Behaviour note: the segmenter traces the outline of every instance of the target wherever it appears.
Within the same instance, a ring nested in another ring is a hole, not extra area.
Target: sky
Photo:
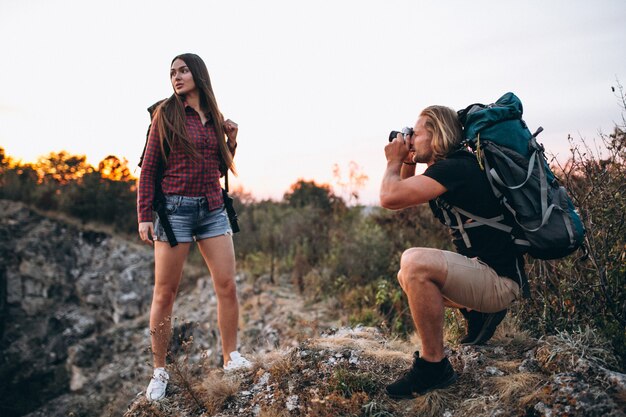
[[[378,204],[378,191],[386,165],[384,149],[390,131],[414,124],[422,108],[436,103],[458,110],[476,102],[491,103],[510,90],[524,102],[524,118],[531,129],[545,128],[538,140],[561,160],[568,158],[568,137],[593,139],[600,131],[608,134],[623,115],[611,87],[626,82],[626,0],[434,1],[410,0],[223,1],[97,0],[0,0],[0,144],[9,156],[29,162],[55,150],[84,155],[93,166],[110,154],[127,159],[134,172],[144,144],[149,118],[146,107],[172,94],[168,71],[173,56],[193,51],[206,61],[221,112],[240,125],[236,162],[239,176],[231,182],[258,197],[279,199],[298,178],[331,184],[342,195],[332,171],[336,163],[345,182],[352,161],[369,177],[359,196],[362,204]]]

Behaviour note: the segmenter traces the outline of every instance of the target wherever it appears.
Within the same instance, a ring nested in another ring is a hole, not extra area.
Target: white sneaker
[[[230,352],[230,359],[226,365],[224,365],[224,369],[226,372],[230,372],[249,369],[252,367],[252,363],[244,357],[237,351]]]
[[[160,400],[164,398],[169,378],[169,374],[165,370],[165,369],[161,367],[154,369],[153,375],[146,391],[146,396],[149,401],[156,401]]]

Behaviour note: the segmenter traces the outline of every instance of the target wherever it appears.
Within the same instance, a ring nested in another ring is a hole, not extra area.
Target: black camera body
[[[391,131],[389,135],[389,142],[391,142],[396,138],[398,134],[401,134],[403,139],[404,143],[413,135],[413,129],[409,127],[404,127],[400,132],[398,131]]]

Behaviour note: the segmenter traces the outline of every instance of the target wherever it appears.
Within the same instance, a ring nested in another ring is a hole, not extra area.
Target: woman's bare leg
[[[173,248],[166,242],[155,241],[155,282],[150,315],[150,325],[154,368],[164,367],[167,350],[171,335],[171,315],[179,284],[182,276],[183,266],[189,251],[190,243],[180,243]]]
[[[221,334],[224,363],[228,363],[230,359],[230,353],[237,350],[237,337],[239,314],[239,308],[235,280],[235,258],[233,242],[231,235],[223,235],[198,241],[198,246],[211,274],[218,302],[218,326]]]

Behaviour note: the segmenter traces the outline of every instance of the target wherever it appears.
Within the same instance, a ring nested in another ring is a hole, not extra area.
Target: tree
[[[128,162],[125,158],[121,160],[117,157],[113,155],[109,155],[98,164],[98,171],[103,179],[107,179],[115,181],[130,181],[135,179],[132,175],[130,170],[128,167]]]
[[[360,166],[354,161],[349,161],[348,177],[345,181],[342,177],[341,170],[338,164],[334,164],[333,169],[333,176],[337,185],[342,189],[342,194],[347,202],[353,204],[358,204],[359,200],[359,192],[366,184],[369,178],[362,170]]]
[[[340,205],[345,206],[342,200],[334,194],[328,184],[319,185],[312,181],[307,181],[300,178],[296,183],[292,184],[289,191],[284,194],[284,199],[289,206],[296,208],[311,206],[319,209],[326,213],[330,213],[336,205]]]
[[[88,173],[93,172],[93,167],[87,163],[85,155],[71,155],[66,151],[61,151],[57,153],[52,152],[46,156],[39,158],[37,162],[36,167],[39,176],[40,182],[55,182],[64,185],[70,181],[78,179]]]

